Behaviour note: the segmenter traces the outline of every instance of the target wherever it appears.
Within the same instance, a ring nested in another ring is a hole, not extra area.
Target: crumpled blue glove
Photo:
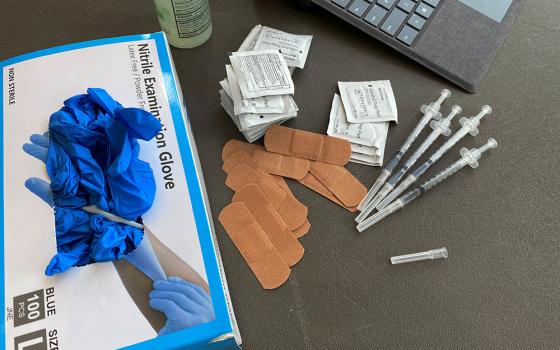
[[[148,236],[145,236],[143,240],[136,250],[124,257],[129,262],[141,271],[153,281],[161,280],[166,278],[165,272],[159,263],[151,246]],[[39,178],[29,178],[25,183],[26,188],[42,200],[48,205],[52,207],[53,204],[51,188],[49,183]],[[28,144],[26,152],[40,159],[43,153],[46,157],[46,150],[42,151],[41,147],[33,147],[34,145]],[[55,266],[48,265],[49,273],[53,272],[49,270],[55,268]]]
[[[102,216],[87,213],[80,208],[92,205],[128,220],[140,222],[140,218],[152,205],[155,193],[155,181],[150,165],[138,158],[140,150],[138,139],[151,140],[161,129],[161,122],[148,112],[138,108],[124,108],[103,89],[89,88],[86,94],[68,98],[61,109],[51,115],[49,122],[49,135],[31,135],[31,143],[23,145],[24,151],[44,162],[51,181],[49,198],[44,198],[55,210],[57,252],[44,273],[51,275],[62,272],[73,266],[83,266],[91,263],[116,260],[134,251],[145,235],[141,229],[108,220]],[[34,188],[44,194],[44,184],[38,178],[25,184],[35,194]]]
[[[154,309],[164,313],[167,318],[166,324],[160,331],[158,335],[161,336],[184,329],[212,321],[215,317],[211,298],[204,289],[197,285],[186,281],[178,277],[170,277],[166,280],[156,281],[154,284],[154,289],[150,294],[150,306]]]
[[[45,273],[51,275],[61,272],[74,265],[84,265],[90,263],[89,252],[90,245],[95,255],[100,259],[104,257],[109,260],[113,260],[113,254],[106,255],[107,248],[114,245],[115,236],[123,236],[122,232],[132,229],[125,225],[119,224],[104,220],[101,216],[90,214],[84,211],[65,210],[65,208],[57,208],[55,219],[64,221],[56,224],[74,227],[71,235],[57,235],[57,243],[59,252],[51,261],[47,267]],[[126,260],[136,267],[154,281],[165,278],[165,274],[154,253],[147,236],[135,251],[125,256]],[[31,143],[24,144],[22,148],[28,154],[46,164],[49,144],[48,132],[42,135],[34,134],[30,137]],[[49,183],[39,178],[32,177],[25,181],[25,187],[51,207],[54,206],[52,190]],[[105,230],[104,226],[109,227],[113,234],[103,237],[98,235],[98,244],[92,244],[91,234],[92,226],[99,231]],[[134,235],[137,239],[142,240],[142,236]],[[70,245],[76,249],[64,249]]]
[[[80,200],[129,220],[135,220],[146,212],[152,205],[155,194],[155,181],[150,165],[138,158],[140,150],[138,139],[149,141],[161,130],[161,122],[150,113],[140,108],[125,108],[112,98],[105,90],[97,88],[88,88],[87,94],[77,95],[67,99],[61,109],[50,116],[49,125],[50,141],[46,165],[53,191],[55,206],[76,207],[72,201]]]

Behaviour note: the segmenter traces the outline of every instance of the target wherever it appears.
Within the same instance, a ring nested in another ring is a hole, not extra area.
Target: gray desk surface
[[[338,81],[391,79],[398,102],[400,124],[390,129],[386,154],[389,158],[417,122],[419,105],[432,100],[442,87],[450,87],[454,94],[452,102],[464,106],[464,114],[476,113],[482,104],[490,103],[495,113],[483,124],[478,138],[468,138],[461,145],[475,146],[494,136],[500,147],[484,158],[478,170],[466,169],[396,215],[390,217],[364,235],[354,230],[354,216],[296,183],[289,183],[296,196],[309,207],[310,233],[302,240],[307,252],[285,285],[274,291],[263,291],[219,223],[216,228],[236,314],[246,349],[560,349],[560,183],[559,140],[560,28],[558,24],[560,5],[557,0],[528,0],[511,35],[498,53],[496,62],[477,95],[464,93],[437,76],[323,12],[300,12],[284,0],[224,0],[212,2],[215,33],[209,42],[195,50],[173,50],[173,55],[188,104],[215,219],[233,195],[224,185],[220,150],[229,138],[242,138],[218,103],[218,81],[225,76],[226,53],[235,49],[253,26],[259,23],[293,32],[315,35],[306,69],[295,74],[296,100],[301,110],[298,118],[287,125],[322,133],[326,132],[330,103]],[[0,59],[52,46],[103,37],[155,31],[159,29],[151,1],[36,1],[2,0],[0,15]],[[449,260],[390,267],[389,256],[443,246],[450,250]],[[380,169],[350,164],[349,169],[369,187]],[[431,170],[432,175],[458,156],[458,147]]]

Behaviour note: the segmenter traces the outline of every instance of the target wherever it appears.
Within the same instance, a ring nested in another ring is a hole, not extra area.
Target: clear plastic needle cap
[[[431,260],[443,258],[448,258],[448,250],[444,247],[442,248],[436,249],[424,252],[417,253],[397,256],[391,258],[391,262],[393,265],[406,263],[425,260]]]

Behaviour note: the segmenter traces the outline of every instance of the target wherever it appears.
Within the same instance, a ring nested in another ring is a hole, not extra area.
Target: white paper
[[[231,65],[226,65],[227,79],[234,105],[234,113],[237,115],[245,113],[288,113],[291,106],[290,101],[294,99],[289,95],[264,96],[251,99],[245,99],[239,87],[239,84]]]
[[[294,94],[294,85],[288,67],[284,58],[278,51],[270,50],[264,50],[260,51],[235,52],[230,55],[230,61],[242,93],[245,98],[251,98],[276,95]]]
[[[273,123],[277,123],[283,121],[296,117],[296,115],[278,114],[263,114],[259,115],[253,114],[243,114],[239,116],[240,122],[244,130],[250,130],[256,127],[269,126],[273,125]]]
[[[238,51],[251,51],[255,49],[255,45],[261,31],[263,27],[259,24],[254,27],[245,39],[241,45],[238,49]]]
[[[270,126],[283,123],[286,120],[283,120],[265,125],[261,126],[261,127],[250,130],[241,130],[241,127],[237,118],[233,113],[233,104],[226,99],[223,99],[221,103],[222,106],[228,115],[232,120],[238,127],[239,131],[243,134],[247,141],[252,143],[262,137]],[[221,90],[221,93],[226,93]]]
[[[220,90],[222,102],[225,102],[227,108],[226,112],[232,115],[234,120],[240,131],[248,131],[258,129],[265,127],[266,128],[277,123],[291,119],[297,116],[297,108],[294,103],[290,108],[288,113],[268,114],[264,113],[262,114],[246,113],[238,115],[234,113],[233,105],[233,101],[229,95],[227,94],[225,90]]]
[[[291,67],[297,67],[303,69],[308,55],[311,43],[313,37],[310,35],[296,35],[288,33],[272,28],[264,26],[260,32],[254,47],[257,50],[265,50],[270,49],[279,50],[281,54],[285,57],[287,65]]]
[[[231,95],[231,92],[229,88],[229,84],[227,80],[228,79],[224,79],[219,82],[219,83],[222,89],[229,95]]]
[[[350,162],[354,162],[360,164],[372,166],[381,166],[383,162],[383,161],[382,157],[372,156],[361,154],[356,153],[352,153],[351,155]]]
[[[389,81],[369,81],[365,82],[339,82],[338,84],[342,100],[347,116],[348,122],[353,123],[378,122],[391,121],[398,122],[398,115],[396,103],[391,85]]]
[[[373,146],[380,150],[384,152],[385,147],[387,139],[390,123],[388,122],[380,122],[378,123],[373,123],[377,125],[376,126],[377,136],[374,142]]]
[[[381,156],[381,153],[379,149],[375,147],[370,147],[351,143],[351,149],[353,153],[355,153],[373,156]]]
[[[342,100],[338,94],[334,94],[327,133],[329,135],[345,139],[353,143],[371,147],[376,144],[376,140],[380,143],[378,139],[382,136],[385,126],[385,122],[381,123],[348,123],[346,113],[342,104]]]

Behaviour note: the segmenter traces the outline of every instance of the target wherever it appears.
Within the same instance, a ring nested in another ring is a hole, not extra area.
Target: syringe
[[[492,148],[497,148],[497,141],[491,138],[487,143],[478,149],[472,149],[462,148],[460,152],[462,157],[457,161],[437,175],[431,179],[415,189],[402,196],[369,218],[360,223],[357,227],[358,231],[362,232],[366,229],[377,223],[386,217],[400,209],[414,200],[430,189],[468,165],[474,168],[478,168],[478,161],[485,152]]]
[[[457,143],[468,134],[475,136],[479,133],[478,127],[482,118],[492,113],[492,108],[485,104],[479,114],[473,117],[469,118],[464,117],[460,119],[461,128],[425,162],[414,170],[411,174],[406,177],[397,188],[390,193],[385,199],[378,204],[376,208],[380,210],[393,201],[411,185],[416,182],[419,177],[423,174]]]
[[[358,210],[362,210],[372,199],[391,174],[417,137],[428,123],[429,123],[431,119],[439,120],[441,117],[440,108],[441,110],[441,105],[445,99],[452,95],[448,89],[443,89],[438,99],[428,105],[423,105],[420,112],[425,113],[399,150],[387,164],[380,174],[371,188],[360,204],[358,206]]]
[[[438,121],[432,120],[430,126],[433,130],[429,136],[425,140],[416,151],[394,175],[384,185],[375,196],[362,210],[360,214],[356,217],[355,221],[359,223],[364,220],[387,195],[392,191],[407,172],[418,160],[425,152],[439,137],[441,135],[449,136],[451,133],[450,127],[451,122],[456,115],[461,113],[462,110],[460,106],[454,105],[449,115],[445,118]]]

